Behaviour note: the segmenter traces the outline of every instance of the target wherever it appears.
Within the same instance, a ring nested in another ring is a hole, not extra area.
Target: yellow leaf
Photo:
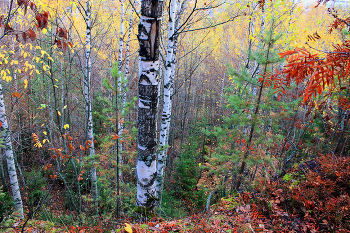
[[[128,233],[132,233],[133,232],[131,226],[127,223],[125,223],[126,227],[124,228],[126,232],[127,231]]]
[[[47,29],[45,28],[42,29],[43,34],[46,34],[47,33]]]
[[[45,131],[42,133],[45,135],[47,135],[47,132]]]
[[[28,80],[26,78],[24,81],[24,88],[26,89],[28,84]]]
[[[69,128],[69,124],[65,124],[64,126],[64,130],[65,129]]]
[[[58,115],[61,116],[61,115],[60,111],[57,111]]]
[[[201,163],[197,164],[200,166],[201,166]]]

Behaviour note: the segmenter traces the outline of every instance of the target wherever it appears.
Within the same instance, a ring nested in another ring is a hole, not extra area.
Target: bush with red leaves
[[[278,231],[284,230],[305,232],[308,231],[314,232],[318,231],[329,232],[350,232],[350,158],[346,157],[338,157],[321,155],[318,159],[300,165],[292,170],[282,179],[258,186],[257,190],[260,194],[258,205],[262,214],[271,221],[271,225]]]

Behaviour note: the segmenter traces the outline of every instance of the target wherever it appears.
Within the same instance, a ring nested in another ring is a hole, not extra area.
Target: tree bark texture
[[[86,121],[87,119],[86,128],[86,140],[89,141],[89,153],[90,157],[95,155],[94,143],[93,128],[92,113],[90,92],[91,88],[91,72],[92,68],[91,63],[91,10],[90,1],[86,1],[86,55],[86,71],[84,79],[84,88],[85,92],[84,94],[86,105]],[[98,204],[97,198],[98,200],[97,179],[96,169],[93,165],[91,171],[92,190],[94,203],[96,210],[97,214]]]
[[[176,46],[174,33],[175,29],[175,16],[177,5],[177,0],[171,0],[170,6],[169,21],[168,38],[168,42],[166,58],[165,66],[164,85],[164,99],[162,115],[159,145],[160,152],[158,154],[157,177],[156,184],[157,198],[161,200],[161,195],[162,191],[164,176],[164,170],[166,165],[167,155],[167,148],[169,137],[169,132],[171,119],[172,105],[172,99],[174,80],[174,71],[173,73],[175,61],[174,51]]]
[[[163,1],[155,0],[142,0],[141,5],[141,15],[139,27],[138,37],[140,48],[139,53],[140,57],[139,64],[139,96],[138,119],[138,140],[137,185],[137,198],[136,205],[142,207],[154,208],[156,203],[156,187],[155,183],[157,175],[157,148],[156,119],[158,103],[159,64],[159,32],[162,13]]]
[[[12,190],[12,194],[14,199],[15,210],[19,212],[22,218],[24,217],[23,214],[23,207],[20,189],[17,176],[15,163],[13,151],[12,146],[11,137],[7,120],[6,111],[4,101],[3,91],[1,83],[0,84],[0,114],[1,130],[3,139],[5,143],[5,153],[7,164],[11,190]]]

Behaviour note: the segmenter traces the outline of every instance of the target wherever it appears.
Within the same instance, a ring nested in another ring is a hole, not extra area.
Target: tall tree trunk
[[[3,139],[5,143],[5,153],[7,162],[8,172],[10,180],[10,185],[12,192],[14,200],[15,210],[19,212],[22,218],[24,217],[23,212],[23,207],[20,189],[17,176],[15,163],[12,146],[11,137],[7,120],[6,111],[4,101],[3,91],[1,83],[0,84],[0,114],[1,130]]]
[[[169,132],[171,119],[172,103],[172,99],[174,79],[173,73],[172,71],[174,68],[173,64],[175,63],[174,49],[175,43],[174,44],[175,38],[174,32],[175,30],[175,14],[177,6],[177,0],[171,0],[170,7],[169,20],[168,39],[168,43],[166,59],[165,65],[164,88],[164,101],[162,115],[160,135],[159,144],[160,151],[158,155],[157,176],[156,185],[157,197],[160,201],[161,197],[164,177],[164,169],[166,165],[168,146]]]
[[[129,21],[128,36],[126,44],[126,49],[125,55],[126,53],[125,61],[126,59],[125,66],[125,79],[127,80],[129,79],[130,71],[130,44],[132,31],[133,25],[133,19],[134,9],[132,6]]]
[[[121,18],[120,27],[119,40],[118,63],[118,73],[115,86],[116,86],[116,134],[122,137],[123,131],[123,124],[122,119],[124,108],[125,103],[124,99],[124,82],[122,72],[123,55],[124,39],[123,41],[124,33],[124,4],[125,0],[121,0],[121,12],[120,14]],[[119,218],[120,216],[120,183],[121,171],[120,167],[122,159],[122,142],[121,138],[116,138],[116,151],[117,155],[116,159],[117,165],[116,178],[117,190],[116,213],[116,217]],[[119,111],[119,105],[120,97],[122,100],[122,105]]]
[[[86,58],[86,71],[84,79],[85,98],[86,106],[86,140],[89,141],[89,156],[94,156],[95,154],[94,144],[93,127],[92,115],[91,100],[90,85],[91,87],[91,68],[92,70],[91,61],[91,10],[90,1],[87,1],[86,4]],[[98,198],[97,179],[96,168],[93,162],[93,166],[91,170],[91,175],[92,189],[94,205],[95,211],[97,215],[98,212]]]
[[[147,207],[151,210],[155,207],[156,201],[156,187],[155,183],[157,175],[157,146],[156,123],[156,119],[158,103],[159,63],[159,35],[163,4],[162,0],[142,0],[141,5],[141,14],[138,37],[140,47],[139,56],[140,54],[139,69],[139,96],[138,119],[138,140],[137,185],[137,198],[136,205],[142,207]]]

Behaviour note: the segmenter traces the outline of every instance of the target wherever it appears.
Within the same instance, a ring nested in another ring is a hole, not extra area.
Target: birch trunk
[[[119,38],[118,62],[118,74],[116,80],[116,134],[122,137],[123,131],[123,124],[121,120],[122,119],[125,103],[123,96],[124,92],[124,81],[122,75],[123,50],[124,43],[123,39],[124,33],[124,4],[125,0],[121,1],[121,12],[120,14],[121,18]],[[120,216],[120,178],[122,173],[120,167],[122,159],[122,141],[120,137],[116,141],[116,154],[117,152],[116,159],[117,164],[116,175],[117,202],[116,205],[116,217],[119,218]],[[122,99],[121,114],[119,114],[119,104],[120,96]]]
[[[124,43],[123,39],[124,35],[124,20],[125,16],[124,11],[124,4],[125,0],[121,0],[121,23],[120,28],[119,43],[118,64],[118,90],[117,103],[115,104],[118,104],[119,96],[120,96],[122,104],[120,111],[121,112],[120,116],[122,116],[117,119],[118,129],[118,130],[117,134],[122,137],[122,135],[124,130],[123,118],[125,106],[126,98],[125,87],[126,89],[125,81],[122,72],[123,55],[124,47]],[[121,137],[118,141],[119,152],[119,164],[122,164],[121,163],[122,145],[121,141]]]
[[[126,53],[125,61],[126,59],[125,66],[125,79],[128,80],[130,73],[130,43],[132,31],[133,25],[133,19],[134,9],[132,6],[131,10],[131,14],[129,20],[128,36],[126,44]]]
[[[86,105],[86,121],[87,119],[86,128],[86,137],[87,141],[90,141],[89,156],[95,156],[94,143],[93,128],[92,113],[90,92],[91,80],[91,68],[92,70],[91,61],[91,10],[90,1],[87,1],[86,4],[86,60],[86,71],[84,79],[84,84],[85,96],[84,94]],[[98,212],[98,201],[97,178],[96,169],[93,162],[93,167],[91,170],[91,175],[92,189],[94,205],[97,214]]]
[[[8,125],[4,100],[3,92],[1,82],[0,85],[0,115],[1,129],[2,135],[5,145],[5,153],[10,181],[10,185],[14,199],[15,211],[19,212],[22,219],[23,219],[24,215],[23,214],[23,207],[20,189],[17,176],[15,163],[12,146],[11,137]]]
[[[139,56],[140,54],[139,67],[139,96],[138,119],[138,140],[137,185],[137,196],[136,205],[140,207],[147,207],[150,211],[155,207],[156,201],[156,187],[155,183],[157,175],[157,147],[156,120],[158,101],[159,65],[159,36],[162,13],[163,0],[142,0],[141,5],[141,14],[138,37],[140,47]]]
[[[159,144],[160,151],[158,155],[157,175],[156,186],[157,198],[161,199],[164,175],[164,170],[166,165],[167,155],[167,148],[169,136],[169,131],[171,119],[172,104],[172,100],[171,100],[173,92],[174,76],[172,71],[174,67],[175,61],[174,50],[175,42],[174,44],[175,38],[174,32],[175,30],[175,14],[177,6],[177,0],[171,0],[170,6],[169,17],[168,42],[166,60],[165,64],[164,85],[164,101],[162,115],[160,135]]]

